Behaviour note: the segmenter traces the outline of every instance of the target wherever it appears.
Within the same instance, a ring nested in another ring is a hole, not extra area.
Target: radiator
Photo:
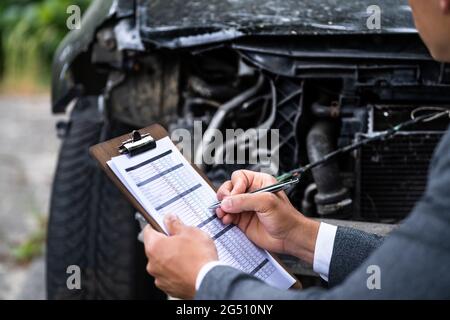
[[[389,140],[363,147],[359,152],[357,170],[356,209],[363,220],[376,220],[383,219],[396,221],[408,215],[415,204],[421,197],[426,187],[428,168],[434,150],[442,136],[439,132],[409,132],[396,136]]]

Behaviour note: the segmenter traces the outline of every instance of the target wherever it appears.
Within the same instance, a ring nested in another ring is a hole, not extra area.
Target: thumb
[[[143,229],[143,233],[144,243],[146,245],[153,242],[162,237],[166,237],[163,234],[153,229],[150,225],[145,225],[147,226]]]
[[[143,233],[144,239],[148,240],[149,241],[156,236],[157,233],[158,232],[153,229],[152,228],[150,225],[146,225],[144,229],[143,228]]]
[[[173,235],[178,234],[186,227],[183,223],[175,214],[169,213],[165,215],[164,220],[165,225],[169,234],[169,235]]]
[[[221,209],[227,213],[241,213],[247,211],[266,212],[274,208],[280,200],[277,196],[271,193],[265,193],[247,194],[243,194],[227,197],[221,202]]]

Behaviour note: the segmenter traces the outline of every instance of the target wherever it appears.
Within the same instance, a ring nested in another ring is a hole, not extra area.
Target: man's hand
[[[195,284],[197,276],[202,266],[209,262],[218,260],[218,254],[213,240],[205,233],[197,228],[185,226],[175,215],[167,215],[165,218],[165,225],[170,235],[167,236],[154,230],[148,225],[144,230],[144,238],[145,250],[148,260],[147,269],[148,273],[155,277],[155,285],[168,294],[174,297],[186,299],[192,299],[195,295]]]
[[[275,178],[267,174],[258,173],[246,170],[233,172],[231,180],[226,182],[219,188],[217,196],[222,202],[221,207],[215,211],[224,224],[236,224],[256,245],[273,252],[291,254],[311,264],[313,263],[315,244],[320,223],[306,218],[294,208],[284,192],[251,194],[246,193],[277,183]]]

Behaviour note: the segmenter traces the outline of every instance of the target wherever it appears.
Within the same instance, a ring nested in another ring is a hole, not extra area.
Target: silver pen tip
[[[216,209],[216,208],[220,207],[220,202],[216,202],[218,203],[215,203],[209,207],[207,208],[210,210]]]

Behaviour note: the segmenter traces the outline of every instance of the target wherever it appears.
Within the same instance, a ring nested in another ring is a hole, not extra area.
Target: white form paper
[[[164,215],[169,212],[175,214],[187,225],[199,227],[213,239],[217,248],[219,260],[246,273],[251,274],[271,285],[281,289],[287,289],[295,283],[295,279],[275,260],[264,250],[254,245],[239,228],[233,225],[224,225],[208,207],[217,200],[215,192],[208,184],[194,169],[182,155],[169,138],[166,137],[157,141],[157,148],[132,157],[125,155],[117,156],[108,161],[109,166],[127,188],[147,211],[167,233],[163,220]]]

